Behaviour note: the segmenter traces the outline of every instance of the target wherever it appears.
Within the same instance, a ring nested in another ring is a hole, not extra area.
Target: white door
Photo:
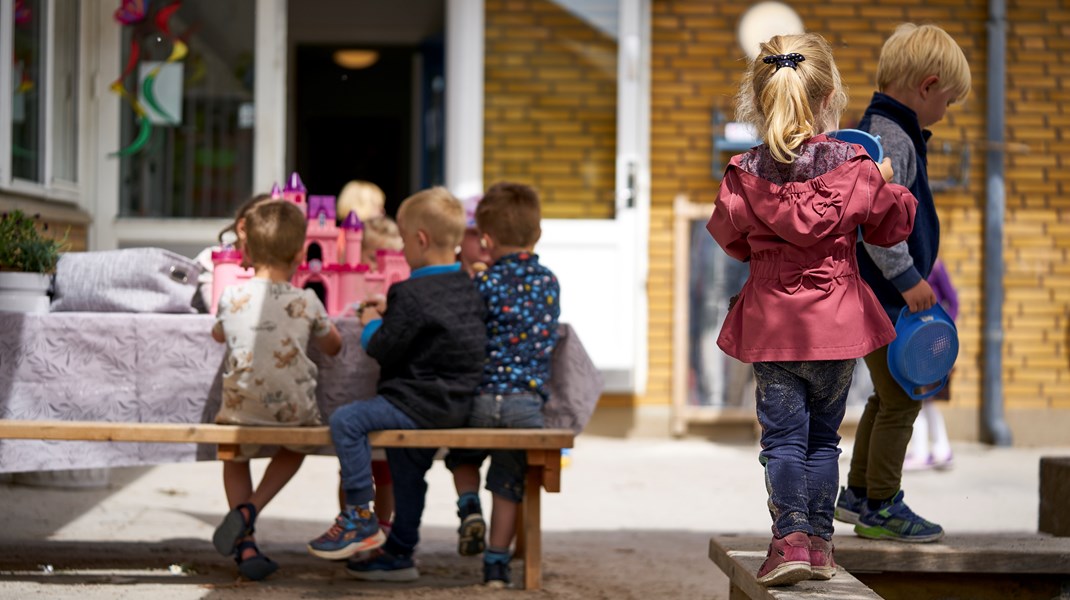
[[[616,5],[618,73],[615,214],[608,219],[548,219],[543,222],[543,236],[537,248],[542,262],[554,269],[560,280],[562,291],[562,321],[572,324],[595,363],[605,376],[607,392],[639,393],[645,392],[647,363],[647,313],[646,300],[649,212],[649,28],[650,0],[622,0],[612,3],[578,0],[558,0],[579,11],[597,5]]]
[[[542,261],[559,275],[562,291],[562,321],[570,323],[606,379],[606,391],[638,394],[645,392],[647,359],[646,340],[647,247],[649,215],[649,82],[650,0],[548,0],[551,5],[586,23],[616,51],[616,99],[615,190],[593,189],[594,194],[610,193],[616,198],[611,217],[596,219],[543,219],[543,235],[537,249]],[[480,0],[447,0],[446,51],[446,186],[461,197],[483,191],[484,117],[484,5]]]

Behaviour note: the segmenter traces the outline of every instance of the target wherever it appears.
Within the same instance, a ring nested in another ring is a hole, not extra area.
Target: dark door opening
[[[344,68],[335,62],[334,53],[344,47],[300,45],[296,48],[296,80],[295,165],[310,193],[317,195],[337,195],[346,183],[355,179],[370,181],[378,185],[386,194],[388,214],[395,214],[398,203],[411,193],[414,95],[413,84],[414,57],[420,52],[419,47],[373,47],[356,44],[344,48],[360,47],[377,53],[377,59],[370,66],[359,69]]]

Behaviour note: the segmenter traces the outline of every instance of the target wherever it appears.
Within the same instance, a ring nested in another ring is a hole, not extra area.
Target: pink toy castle
[[[272,190],[272,196],[296,203],[306,215],[308,223],[305,245],[305,262],[300,265],[292,280],[293,286],[315,290],[330,316],[341,316],[369,297],[378,294],[384,295],[392,284],[408,278],[410,270],[401,251],[378,250],[376,259],[377,271],[371,271],[368,265],[360,264],[363,224],[354,212],[347,215],[340,226],[336,225],[335,196],[310,196],[296,171],[281,191],[276,184]],[[219,297],[226,286],[242,282],[254,276],[252,269],[241,269],[241,253],[233,248],[211,253],[214,264],[211,312],[215,312]]]

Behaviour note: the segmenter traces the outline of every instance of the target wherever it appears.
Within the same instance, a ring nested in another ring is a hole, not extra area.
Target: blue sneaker
[[[370,581],[405,582],[416,581],[419,577],[419,573],[411,556],[396,556],[380,549],[376,556],[368,560],[361,561],[351,560],[347,562],[345,569],[350,576],[359,580]]]
[[[318,557],[333,560],[347,559],[360,552],[375,549],[383,545],[386,541],[386,537],[381,530],[376,516],[368,511],[361,515],[351,515],[343,510],[336,518],[335,522],[327,532],[308,543],[308,549],[310,553]]]
[[[835,506],[834,517],[837,520],[845,523],[857,525],[859,522],[860,515],[866,507],[867,501],[866,497],[862,496],[857,496],[849,488],[841,486],[839,496]]]
[[[496,589],[512,588],[511,577],[511,570],[508,562],[484,562],[484,586]]]
[[[888,539],[902,542],[921,543],[937,541],[945,534],[942,527],[917,516],[903,501],[904,492],[900,490],[893,498],[881,504],[879,508],[871,511],[867,506],[854,529],[858,536],[873,539]]]

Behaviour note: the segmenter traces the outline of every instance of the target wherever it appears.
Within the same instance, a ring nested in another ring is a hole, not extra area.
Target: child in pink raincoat
[[[737,98],[737,119],[753,124],[765,143],[734,157],[726,169],[708,231],[731,257],[750,262],[750,276],[729,310],[717,343],[728,355],[753,364],[757,385],[757,416],[762,429],[760,461],[764,465],[773,538],[757,579],[765,585],[790,585],[806,579],[830,579],[836,571],[831,542],[838,478],[839,434],[855,360],[888,343],[895,337],[894,328],[869,287],[859,278],[856,255],[859,231],[866,242],[887,247],[907,238],[912,228],[917,201],[905,187],[887,183],[892,173],[887,159],[879,168],[859,146],[822,135],[836,128],[847,99],[829,44],[818,34],[776,36],[761,45],[761,56],[750,63]]]

